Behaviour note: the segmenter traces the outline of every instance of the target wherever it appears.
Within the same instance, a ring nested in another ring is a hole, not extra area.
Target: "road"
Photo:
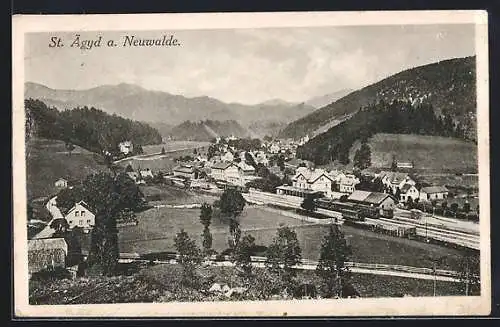
[[[434,271],[429,268],[424,268],[407,266],[384,264],[363,263],[353,262],[346,262],[346,266],[354,273],[387,276],[391,276],[427,280],[432,280],[448,282],[463,282],[458,277],[459,273],[455,271],[439,270]],[[226,256],[224,260],[217,260],[214,255],[211,259],[205,261],[205,265],[214,266],[234,267],[234,263],[230,261]],[[314,261],[304,259],[301,263],[293,267],[300,270],[316,270],[318,263]],[[265,268],[265,257],[252,257],[252,266],[261,268]],[[143,262],[150,262],[151,260],[136,258],[129,258],[129,253],[125,258],[121,258],[120,263]],[[152,261],[157,264],[178,264],[176,259]],[[121,254],[122,257],[127,254]]]
[[[57,206],[56,204],[56,200],[57,196],[52,197],[54,198],[49,199],[49,200],[46,205],[47,210],[49,211],[52,217],[51,221],[48,222],[45,228],[32,238],[35,239],[50,238],[53,234],[56,231],[50,227],[51,224],[53,220],[58,219],[64,219],[64,217],[60,210]]]

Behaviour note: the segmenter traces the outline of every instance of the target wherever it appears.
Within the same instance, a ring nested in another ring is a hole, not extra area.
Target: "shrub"
[[[66,269],[61,267],[55,267],[57,268],[52,268],[44,269],[32,274],[31,280],[35,281],[52,281],[57,280],[70,279],[72,278],[72,274]]]

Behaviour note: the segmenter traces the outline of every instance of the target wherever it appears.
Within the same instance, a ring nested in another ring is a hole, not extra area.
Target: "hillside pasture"
[[[56,180],[62,177],[70,181],[83,179],[90,174],[109,170],[103,163],[102,158],[98,155],[78,146],[69,154],[65,147],[65,143],[58,140],[52,140],[37,138],[32,138],[27,142],[26,149],[27,189],[28,199],[32,199],[47,196],[57,192],[54,184]]]
[[[454,173],[477,172],[477,146],[473,143],[454,138],[421,135],[403,134],[392,134],[378,133],[368,140],[372,154],[371,159],[373,167],[380,168],[390,168],[392,161],[394,155],[398,162],[414,162],[415,170],[421,172],[443,172]],[[355,150],[361,145],[357,142],[350,151],[350,156],[351,162],[354,157]]]

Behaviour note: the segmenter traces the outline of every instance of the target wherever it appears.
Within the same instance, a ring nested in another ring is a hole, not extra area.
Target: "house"
[[[304,167],[300,167],[292,178],[292,186],[287,186],[283,185],[277,188],[277,194],[291,195],[303,197],[313,193],[317,194],[322,193],[324,196],[331,197],[332,193],[332,187],[333,179],[322,169],[311,169]]]
[[[400,190],[400,199],[397,199],[404,203],[405,203],[411,198],[413,202],[414,201],[419,198],[419,192],[415,185],[409,184],[404,184],[402,188]]]
[[[339,188],[339,192],[344,193],[350,193],[354,192],[355,188],[356,185],[360,183],[360,181],[355,175],[351,174],[344,175],[342,172],[342,176],[338,182]]]
[[[67,180],[63,178],[59,178],[55,183],[55,187],[60,189],[67,188],[68,186],[68,182]]]
[[[298,159],[300,158],[295,158],[288,161],[285,161],[285,167],[287,167],[295,170],[300,167],[312,167],[315,165],[311,162],[306,160]]]
[[[241,182],[241,178],[240,171],[238,166],[232,162],[223,161],[214,164],[211,168],[211,177],[217,180],[221,180],[226,181],[232,183],[238,184]]]
[[[133,145],[131,141],[124,141],[119,143],[119,151],[124,154],[128,154],[133,152]]]
[[[173,173],[175,177],[183,177],[189,179],[194,179],[198,178],[198,172],[195,166],[191,165],[188,165],[184,164],[186,165],[181,165],[176,167],[173,169]]]
[[[83,201],[77,203],[66,213],[64,218],[67,220],[70,229],[76,227],[80,227],[87,231],[93,228],[95,224],[95,215],[88,209],[88,205]]]
[[[419,197],[420,201],[428,201],[446,199],[448,196],[448,191],[446,187],[442,186],[431,186],[427,187],[424,187],[420,189],[420,193]]]
[[[154,177],[152,172],[150,168],[146,168],[148,169],[141,170],[139,171],[140,175],[143,178],[141,179],[152,178]]]
[[[411,162],[397,162],[396,165],[398,169],[410,169],[414,168],[414,164]]]
[[[356,190],[347,198],[348,203],[349,202],[360,204],[372,207],[378,207],[380,210],[380,214],[384,215],[389,212],[393,211],[397,200],[392,196],[386,193],[375,192]]]
[[[230,162],[234,160],[234,154],[229,151],[228,151],[224,153],[225,154],[221,156],[221,160],[223,161],[227,161]]]
[[[66,267],[66,258],[68,254],[68,246],[64,238],[45,238],[43,239],[34,239],[28,240],[28,271],[30,275],[39,271],[46,269],[51,269],[60,267],[62,268]]]
[[[273,154],[275,154],[279,153],[281,149],[279,145],[275,143],[273,143],[269,148],[269,152]]]
[[[251,175],[255,175],[255,169],[253,166],[249,165],[244,161],[242,161],[236,166],[238,166],[242,175],[247,176]]]
[[[141,177],[140,173],[134,172],[127,172],[127,175],[137,184],[145,184],[145,182],[143,178]]]
[[[387,171],[382,171],[377,177],[381,179],[382,182],[386,188],[390,188],[393,193],[396,193],[397,188],[401,189],[405,184],[416,185],[416,183],[407,173]]]

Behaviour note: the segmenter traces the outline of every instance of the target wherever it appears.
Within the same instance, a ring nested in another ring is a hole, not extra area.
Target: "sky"
[[[77,33],[39,33],[26,35],[25,44],[25,80],[42,84],[55,89],[86,89],[103,85],[113,85],[121,83],[135,84],[151,90],[163,91],[188,97],[209,96],[227,102],[254,104],[273,99],[279,99],[291,102],[302,102],[314,97],[345,89],[358,89],[406,69],[446,59],[475,55],[474,25],[456,25],[359,26],[298,28],[199,30],[167,31],[81,32],[80,39],[95,39],[102,35],[101,46],[86,50],[71,46]],[[122,47],[126,35],[142,38],[160,38],[172,35],[181,43],[179,47]],[[51,37],[61,37],[64,46],[58,48],[49,46]],[[107,47],[105,42],[111,39],[118,43],[118,47]]]

